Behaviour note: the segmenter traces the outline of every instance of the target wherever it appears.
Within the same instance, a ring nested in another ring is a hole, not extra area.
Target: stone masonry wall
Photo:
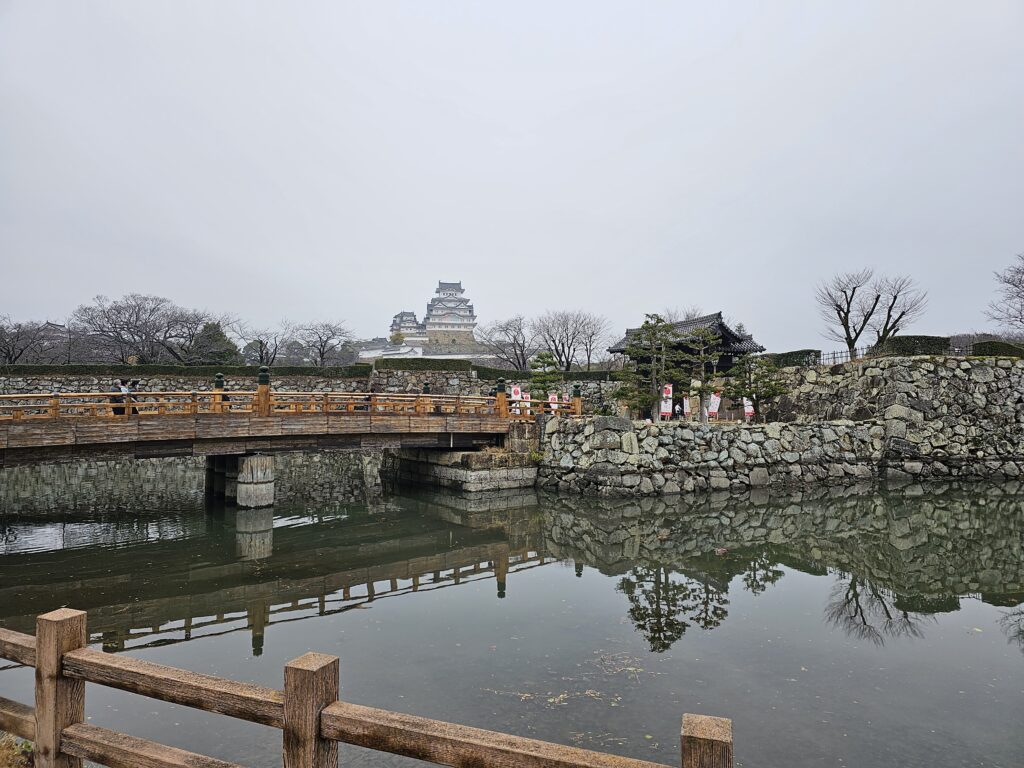
[[[463,371],[408,371],[374,370],[369,378],[327,378],[304,376],[275,376],[271,370],[271,389],[278,391],[326,392],[365,392],[371,390],[383,393],[420,393],[428,383],[433,394],[478,396],[488,395],[497,384],[496,380],[477,378],[474,373]],[[27,394],[57,392],[107,392],[113,387],[113,377],[67,376],[36,376],[0,374],[0,394]],[[619,386],[617,382],[597,381],[565,382],[562,394],[569,395],[574,384],[580,385],[586,412],[614,412],[615,406],[613,395]],[[213,384],[211,377],[182,377],[154,376],[140,379],[139,391],[170,391],[199,392],[212,390]],[[227,377],[225,384],[227,391],[252,391],[256,385],[255,379]],[[509,371],[508,383],[525,383],[516,379],[515,371]],[[125,375],[130,375],[131,368],[127,367]]]

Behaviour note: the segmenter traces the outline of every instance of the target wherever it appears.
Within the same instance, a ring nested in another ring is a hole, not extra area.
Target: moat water
[[[34,615],[63,605],[89,610],[90,639],[96,648],[280,688],[284,663],[311,649],[340,656],[342,697],[354,702],[678,765],[679,721],[684,711],[732,717],[738,765],[771,768],[815,766],[1024,766],[1024,489],[980,485],[880,492],[869,488],[760,498],[625,502],[518,494],[477,499],[405,490],[378,501],[244,512],[196,503],[163,508],[142,498],[131,513],[0,519],[0,626],[32,632]],[[279,766],[280,732],[90,685],[85,706],[90,722],[251,766]],[[32,702],[32,671],[0,661],[0,695]],[[341,745],[344,765],[396,765],[406,760]]]

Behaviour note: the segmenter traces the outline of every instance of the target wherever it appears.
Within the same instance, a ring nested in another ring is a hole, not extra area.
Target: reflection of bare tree
[[[1024,654],[1024,604],[1002,614],[999,621],[1000,628],[1007,636],[1009,642],[1017,644]]]
[[[711,629],[721,624],[727,616],[725,591],[706,580],[701,581],[673,574],[664,566],[647,567],[637,566],[619,581],[618,588],[630,601],[629,617],[638,630],[645,636],[653,652],[661,652],[669,649],[685,632],[692,622],[704,629]]]
[[[903,637],[923,637],[922,625],[926,622],[935,622],[934,617],[897,608],[893,597],[866,580],[854,575],[841,576],[833,588],[830,601],[825,611],[826,619],[832,624],[856,639],[869,640],[877,646],[883,645],[886,638],[893,639]]]

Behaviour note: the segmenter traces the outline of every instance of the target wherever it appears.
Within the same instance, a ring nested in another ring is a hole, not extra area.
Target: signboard
[[[520,385],[512,385],[510,392],[511,400],[519,400],[523,399],[523,395],[522,390]]]
[[[661,397],[660,412],[661,417],[667,418],[671,418],[672,414],[673,398],[673,385],[670,383],[663,385]]]
[[[689,417],[691,413],[691,406],[690,397],[688,396],[683,399],[682,403],[683,407],[683,413],[685,417]]]
[[[753,419],[754,415],[754,408],[753,404],[751,400],[747,398],[743,398],[744,414],[747,419]]]
[[[552,413],[556,412],[558,409],[559,395],[556,393],[550,393],[548,399],[550,405],[550,409]]]
[[[720,405],[721,405],[721,392],[715,392],[710,397],[708,408],[708,414],[709,418],[717,418]]]

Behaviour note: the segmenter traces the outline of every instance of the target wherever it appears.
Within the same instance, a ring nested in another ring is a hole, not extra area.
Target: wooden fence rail
[[[269,385],[261,385],[254,391],[235,391],[217,390],[201,392],[166,391],[136,392],[129,395],[95,392],[0,395],[0,420],[56,420],[87,417],[124,419],[136,416],[178,416],[231,413],[249,413],[261,416],[281,416],[315,414],[393,413],[411,415],[497,415],[514,421],[533,420],[540,415],[582,416],[582,399],[578,396],[554,401],[540,400],[509,400],[502,391],[495,396],[463,396],[420,394],[269,391]]]
[[[85,723],[85,683],[97,684],[281,729],[284,768],[336,768],[339,741],[456,768],[668,768],[654,763],[353,704],[339,700],[339,658],[310,652],[284,665],[284,690],[228,680],[123,656],[110,655],[86,648],[86,613],[61,608],[38,617],[35,637],[0,628],[0,657],[36,668],[34,708],[0,696],[0,729],[34,742],[36,768],[80,768],[83,759],[114,768],[237,768],[233,764]],[[731,720],[687,714],[681,722],[681,768],[733,768]]]

